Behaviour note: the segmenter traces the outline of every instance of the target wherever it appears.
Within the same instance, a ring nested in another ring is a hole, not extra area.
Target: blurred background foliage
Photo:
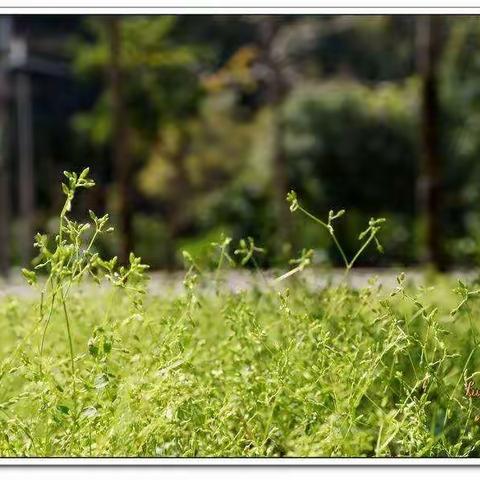
[[[431,78],[419,66],[424,26],[413,16],[202,16],[103,17],[99,16],[18,16],[9,18],[10,36],[3,49],[3,77],[15,93],[19,75],[26,72],[31,85],[32,133],[31,186],[24,180],[19,105],[14,93],[2,104],[5,114],[4,128],[10,139],[2,155],[9,181],[8,248],[0,253],[13,266],[32,254],[18,236],[55,229],[55,215],[62,199],[59,184],[62,171],[90,166],[99,188],[83,198],[78,212],[87,207],[99,212],[110,211],[118,228],[102,249],[121,256],[131,247],[156,269],[182,267],[181,249],[207,257],[210,243],[218,240],[222,232],[236,240],[249,235],[268,250],[262,265],[268,268],[296,255],[302,247],[316,249],[316,262],[336,265],[339,261],[324,231],[289,213],[284,201],[285,192],[295,188],[306,207],[322,217],[331,209],[347,209],[337,228],[349,254],[356,250],[357,236],[372,215],[389,218],[382,236],[386,252],[380,257],[373,251],[361,260],[366,266],[414,265],[429,259],[427,249],[442,248],[445,266],[471,267],[480,256],[480,18],[464,16],[434,18],[437,36],[430,38],[436,49],[430,60],[435,63],[434,91],[436,134],[426,141],[435,142],[441,199],[437,212],[425,209],[421,202],[423,151],[422,132],[428,119],[424,107],[429,98],[423,87]],[[26,61],[20,66],[12,65],[12,45],[21,40],[27,49]],[[429,215],[438,215],[438,248],[427,242]],[[39,60],[62,67],[62,75],[36,70]],[[32,202],[22,209],[20,200],[31,188]]]

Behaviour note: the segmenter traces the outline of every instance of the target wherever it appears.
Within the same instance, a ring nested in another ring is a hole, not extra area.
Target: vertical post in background
[[[11,34],[12,22],[10,17],[0,17],[0,275],[7,276],[10,268],[10,192],[9,187],[10,183],[9,178],[7,120],[8,122],[8,94],[7,71],[7,58]]]
[[[19,53],[19,58],[14,60],[21,66],[15,76],[15,92],[17,115],[17,135],[19,167],[19,182],[18,186],[19,196],[20,231],[20,244],[21,258],[23,265],[27,265],[31,259],[32,249],[32,242],[34,215],[34,169],[33,146],[32,107],[30,73],[26,70],[27,62],[27,43],[22,39],[17,41],[20,47],[16,49]]]
[[[121,243],[119,256],[121,263],[126,264],[133,247],[132,200],[131,172],[128,135],[127,114],[124,101],[124,76],[122,71],[121,19],[116,16],[112,16],[107,19],[107,28],[110,45],[110,56],[109,73],[111,100],[111,107],[113,154],[113,166],[118,192],[118,210],[120,226]]]
[[[266,72],[265,79],[267,90],[267,101],[271,110],[272,120],[272,149],[273,171],[272,180],[273,202],[278,231],[277,246],[276,244],[277,254],[284,255],[283,249],[286,244],[291,246],[292,234],[291,216],[285,199],[288,192],[288,168],[286,154],[284,146],[284,127],[281,112],[282,104],[286,94],[286,87],[279,59],[275,55],[273,46],[281,24],[274,16],[266,16],[259,19],[259,42],[261,49],[261,61]]]
[[[441,226],[442,188],[441,162],[439,145],[440,135],[439,127],[440,113],[440,108],[438,86],[438,64],[440,53],[440,26],[441,18],[434,16],[420,16],[417,20],[417,56],[418,70],[421,80],[421,131],[421,163],[418,184],[419,207],[425,229],[425,250],[424,259],[441,271],[445,268],[445,260],[442,249],[442,230]]]

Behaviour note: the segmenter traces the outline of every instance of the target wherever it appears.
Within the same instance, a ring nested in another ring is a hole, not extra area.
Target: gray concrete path
[[[237,292],[257,286],[262,289],[268,284],[280,289],[288,284],[288,280],[281,282],[273,282],[276,277],[285,271],[264,271],[261,276],[257,273],[245,270],[222,271],[222,280],[223,288],[233,292]],[[154,295],[173,295],[180,294],[183,290],[183,280],[184,272],[160,272],[151,272],[148,288],[149,292]],[[403,270],[399,269],[364,269],[358,268],[349,274],[349,283],[354,288],[361,288],[367,286],[370,279],[376,277],[378,282],[388,288],[395,287],[397,275]],[[0,298],[7,296],[33,298],[38,295],[39,290],[28,286],[19,272],[14,270],[8,280],[0,279]],[[297,274],[297,278],[303,278],[312,289],[320,289],[330,284],[337,284],[345,278],[342,270],[330,270],[310,269]],[[421,270],[411,270],[405,270],[407,279],[418,285],[428,283],[425,272]],[[446,274],[453,279],[460,279],[464,281],[472,281],[478,274],[473,271],[455,271]],[[100,287],[92,282],[85,282],[82,287],[86,291],[96,291]],[[206,289],[214,288],[213,275],[204,279],[202,283]]]

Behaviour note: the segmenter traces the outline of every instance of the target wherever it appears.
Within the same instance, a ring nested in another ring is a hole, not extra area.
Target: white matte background
[[[316,480],[333,478],[338,479],[346,478],[354,480],[410,480],[414,478],[431,478],[437,480],[452,479],[457,480],[459,475],[463,478],[474,478],[478,473],[471,467],[463,467],[463,470],[458,471],[461,467],[454,468],[445,466],[436,467],[288,467],[153,467],[122,467],[6,467],[0,468],[0,478],[7,480],[18,480],[28,478],[55,480],[91,480],[95,479],[134,480],[156,479],[181,480],[193,479],[218,480],[264,480],[268,479],[283,480]]]

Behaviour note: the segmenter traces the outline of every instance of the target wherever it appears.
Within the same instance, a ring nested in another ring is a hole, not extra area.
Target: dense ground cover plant
[[[301,275],[312,254],[305,250],[288,273],[237,294],[222,288],[222,267],[235,261],[256,266],[256,256],[266,253],[249,238],[233,249],[228,236],[211,245],[218,261],[213,276],[206,274],[188,252],[184,252],[186,267],[184,295],[145,294],[145,266],[133,254],[128,266],[117,266],[115,259],[101,259],[95,251],[95,238],[108,232],[107,217],[98,218],[91,212],[92,225],[77,223],[67,217],[77,189],[93,185],[86,170],[79,175],[67,173],[66,202],[60,217],[59,233],[53,240],[37,235],[36,242],[40,252],[35,269],[42,272],[40,302],[11,298],[0,301],[0,456],[478,456],[480,452],[477,399],[465,397],[465,384],[475,380],[480,364],[476,321],[479,311],[477,286],[460,283],[454,290],[451,279],[433,277],[425,288],[412,286],[405,275],[398,276],[396,289],[387,289],[373,279],[364,288],[354,289],[345,282],[316,291],[309,288]],[[372,220],[360,239],[359,252],[377,242],[379,222]],[[327,222],[319,221],[342,250],[330,224],[339,216],[331,213]],[[301,207],[293,193],[288,197],[294,212]],[[24,272],[31,284],[37,283],[35,271]],[[86,275],[99,284],[92,292],[92,282],[79,282]],[[344,260],[347,274],[356,260]]]

